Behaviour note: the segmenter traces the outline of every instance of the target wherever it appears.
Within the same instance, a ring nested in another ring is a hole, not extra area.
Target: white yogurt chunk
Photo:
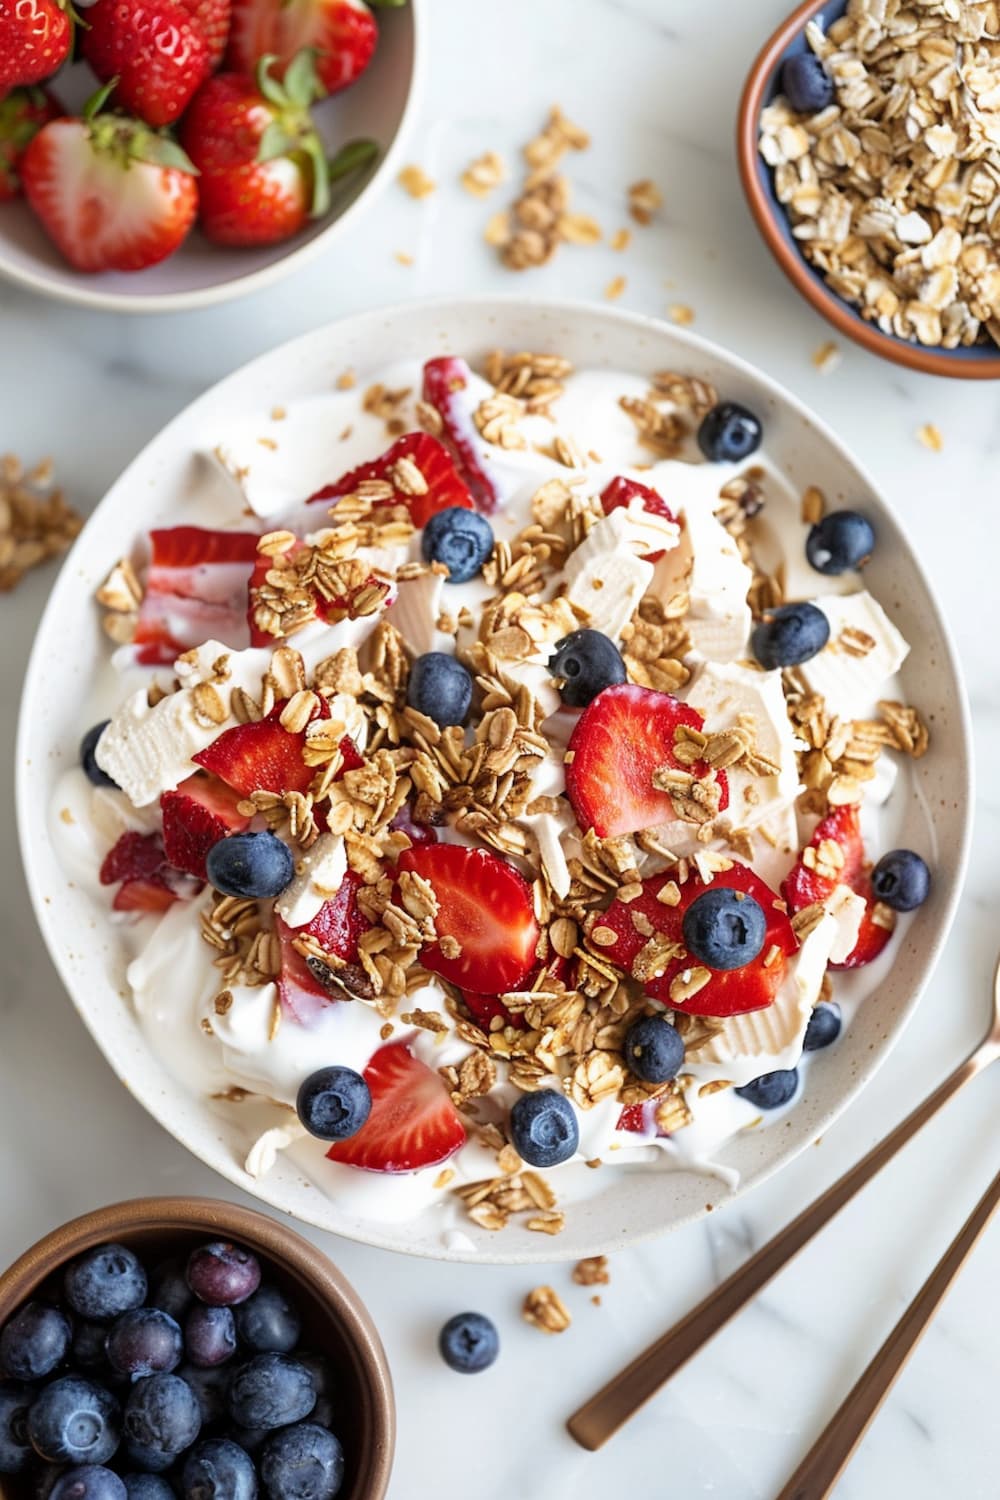
[[[821,597],[813,601],[826,615],[830,625],[830,638],[824,649],[798,669],[810,690],[823,696],[828,710],[846,719],[867,717],[874,711],[878,700],[885,695],[886,684],[899,670],[909,652],[909,645],[871,594],[864,590],[850,595]]]

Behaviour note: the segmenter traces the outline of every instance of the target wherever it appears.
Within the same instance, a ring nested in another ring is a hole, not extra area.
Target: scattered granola
[[[920,444],[934,453],[938,453],[943,450],[944,440],[939,428],[935,424],[927,422],[921,425],[916,432],[917,439]]]
[[[610,1282],[610,1276],[607,1256],[598,1255],[580,1260],[574,1267],[571,1274],[574,1282],[582,1286],[605,1285]]]
[[[643,179],[632,184],[628,190],[628,204],[629,212],[634,221],[643,226],[648,226],[663,203],[662,195],[656,185],[649,179]]]
[[[418,165],[412,164],[403,168],[398,175],[398,181],[402,188],[412,197],[419,200],[433,194],[436,190],[436,184]]]
[[[550,1286],[542,1285],[533,1289],[526,1295],[522,1310],[522,1317],[531,1325],[548,1334],[558,1334],[569,1328],[571,1321],[570,1313],[556,1291]]]
[[[82,527],[83,519],[65,500],[62,490],[53,488],[53,470],[51,461],[45,460],[27,473],[20,460],[10,453],[0,457],[0,593],[13,590],[28,571],[65,552]]]

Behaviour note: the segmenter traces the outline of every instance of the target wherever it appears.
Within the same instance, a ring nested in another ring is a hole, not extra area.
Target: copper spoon
[[[824,1500],[828,1496],[885,1400],[952,1283],[1000,1205],[1000,1177],[998,1173],[918,1293],[776,1500]]]
[[[583,1447],[595,1452],[790,1261],[837,1212],[850,1201],[938,1111],[962,1087],[1000,1057],[1000,961],[993,979],[993,1009],[990,1027],[980,1044],[924,1101],[862,1159],[665,1334],[645,1350],[567,1420],[568,1432]],[[975,1240],[971,1219],[959,1239],[972,1232],[972,1237],[930,1303],[930,1309],[905,1348],[907,1353]],[[920,1295],[922,1300],[945,1265],[946,1257]],[[972,1219],[985,1210],[985,1199]],[[782,1500],[788,1500],[796,1492],[788,1490]],[[892,1384],[887,1382],[880,1401]],[[948,1256],[957,1252],[958,1240]]]

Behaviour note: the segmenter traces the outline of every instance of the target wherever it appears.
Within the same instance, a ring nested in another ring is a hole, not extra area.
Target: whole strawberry
[[[0,203],[15,197],[22,191],[18,169],[27,146],[42,126],[62,113],[58,103],[42,89],[33,86],[13,90],[0,100]]]
[[[181,143],[199,173],[200,223],[205,236],[219,244],[249,246],[278,242],[298,232],[311,217],[322,215],[329,206],[329,175],[323,149],[309,113],[309,104],[322,95],[311,54],[306,50],[292,62],[281,85],[269,73],[273,58],[262,58],[256,80],[239,73],[222,73],[208,80],[198,92],[181,124]]]
[[[99,0],[87,10],[87,30],[82,30],[81,51],[102,83],[115,80],[114,102],[125,111],[158,128],[177,120],[212,68],[209,45],[189,11],[177,0]]]
[[[212,71],[216,69],[222,61],[228,41],[231,17],[231,0],[179,0],[207,45]]]
[[[29,204],[64,257],[79,270],[90,272],[106,270],[135,271],[154,264],[170,255],[183,240],[196,218],[198,194],[193,169],[177,144],[138,121],[100,112],[109,92],[106,87],[92,100],[82,118],[57,119],[44,126],[30,143],[21,163],[21,179]]]
[[[316,49],[318,76],[327,93],[333,93],[353,83],[367,67],[374,52],[378,36],[376,21],[364,0],[234,0],[227,62],[231,69],[252,74],[263,55],[277,58],[276,76],[280,77],[293,58],[305,47]]]
[[[13,87],[37,83],[51,76],[65,61],[71,49],[73,25],[67,0],[0,0],[0,97]]]

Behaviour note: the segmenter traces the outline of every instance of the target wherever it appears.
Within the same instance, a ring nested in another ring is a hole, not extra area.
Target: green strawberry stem
[[[332,184],[361,169],[369,167],[377,158],[379,151],[378,143],[371,139],[362,138],[346,142],[329,161],[327,165],[327,181]]]

